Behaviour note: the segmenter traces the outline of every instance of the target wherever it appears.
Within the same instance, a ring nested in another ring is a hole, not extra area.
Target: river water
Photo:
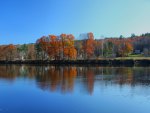
[[[0,113],[150,113],[150,67],[111,67],[89,66],[44,66],[10,65],[0,65]]]

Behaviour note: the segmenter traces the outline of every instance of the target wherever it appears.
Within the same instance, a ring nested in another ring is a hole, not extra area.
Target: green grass
[[[131,54],[127,57],[123,57],[109,58],[98,58],[102,60],[103,59],[110,59],[114,60],[112,59],[119,60],[129,60],[129,59],[133,60],[131,59],[136,60],[142,60],[146,59],[150,60],[150,57],[145,57],[141,54]]]
[[[118,57],[113,59],[120,60],[132,59],[135,60],[142,60],[146,59],[150,60],[150,57]]]
[[[127,57],[143,57],[143,55],[141,54],[131,54]]]
[[[114,59],[125,59],[123,60],[128,59],[132,59],[136,60],[141,59],[150,59],[150,57],[145,57],[141,54],[131,54],[127,57],[119,57]]]

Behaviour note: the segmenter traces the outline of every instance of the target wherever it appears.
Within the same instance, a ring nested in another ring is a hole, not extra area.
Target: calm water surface
[[[2,65],[0,67],[0,113],[150,113],[150,67],[93,67],[79,66],[81,67],[73,66],[32,66],[8,65],[6,66]]]

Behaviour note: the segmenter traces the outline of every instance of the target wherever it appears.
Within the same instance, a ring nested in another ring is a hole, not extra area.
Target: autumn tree
[[[1,45],[0,48],[0,60],[4,60],[5,59],[4,50],[5,45]]]
[[[65,34],[61,34],[60,36],[50,35],[48,37],[44,37],[46,36],[39,38],[41,39],[38,39],[37,43],[40,48],[41,48],[44,53],[48,55],[50,59],[56,59],[54,60],[63,59],[76,59],[76,57],[77,53],[75,48],[74,45],[74,36],[70,34],[69,35]]]
[[[87,33],[87,37],[85,37],[85,39],[83,41],[83,48],[82,48],[84,52],[84,58],[91,58],[94,54],[94,46],[95,42],[93,33],[89,32],[91,33]]]
[[[16,48],[13,44],[12,44],[5,46],[3,49],[3,54],[5,55],[5,59],[8,60],[13,60],[15,58]]]
[[[48,53],[48,49],[49,41],[48,37],[44,36],[42,37],[36,41],[36,46],[35,47],[37,54],[36,52],[36,56],[39,55],[39,57],[37,58],[43,59],[41,60],[47,59]]]
[[[76,56],[77,56],[77,52],[74,46],[74,36],[70,34],[66,36],[66,38],[65,41],[63,41],[63,44],[62,43],[63,47],[62,47],[63,48],[63,55],[69,59],[76,59]],[[63,40],[64,40],[64,39]]]
[[[129,56],[127,55],[133,51],[133,47],[131,43],[127,40],[120,39],[122,40],[118,42],[120,43],[117,44],[117,52],[116,50],[117,56],[125,57],[123,56]]]
[[[124,48],[124,52],[125,56],[129,56],[127,55],[133,51],[133,47],[131,43],[127,42],[125,42]]]
[[[28,44],[28,45],[27,58],[33,60],[35,60],[35,55],[36,57],[35,52],[35,48],[34,44]]]
[[[55,59],[55,60],[60,58],[60,51],[61,47],[60,49],[61,44],[60,46],[60,41],[58,37],[54,35],[49,35],[49,40],[50,38],[48,48],[48,53],[49,57]]]

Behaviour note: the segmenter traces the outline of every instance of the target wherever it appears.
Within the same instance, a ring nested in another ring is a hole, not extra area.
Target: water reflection
[[[25,78],[33,80],[36,84],[38,88],[48,91],[55,92],[59,91],[63,93],[73,92],[76,85],[80,83],[80,85],[84,91],[91,95],[93,94],[95,85],[97,86],[96,82],[100,85],[107,85],[107,84],[123,86],[124,85],[129,85],[133,87],[137,85],[143,85],[147,86],[150,85],[150,67],[98,67],[100,66],[95,67],[83,66],[84,67],[74,66],[41,66],[13,65],[1,65],[0,68],[0,80],[4,80],[8,82],[14,82],[18,78]]]

